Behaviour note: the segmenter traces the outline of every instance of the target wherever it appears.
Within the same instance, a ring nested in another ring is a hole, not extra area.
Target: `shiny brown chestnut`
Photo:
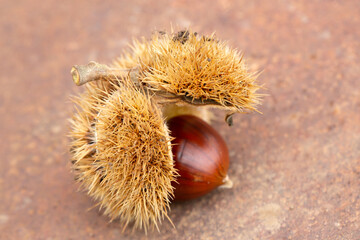
[[[229,156],[228,149],[224,140],[216,130],[200,118],[190,115],[181,115],[170,119],[167,123],[172,137],[174,137],[172,149],[176,169],[178,170],[179,176],[176,181],[172,183],[174,189],[175,200],[190,200],[204,195],[216,188],[222,185],[226,187],[231,187],[232,183],[227,176],[227,171],[229,167]]]

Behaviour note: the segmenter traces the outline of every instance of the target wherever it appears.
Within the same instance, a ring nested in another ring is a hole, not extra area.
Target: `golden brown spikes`
[[[182,31],[176,34],[158,34],[153,37],[151,41],[135,42],[133,48],[133,53],[125,56],[114,63],[115,67],[126,68],[132,68],[137,67],[139,70],[139,80],[158,95],[168,98],[175,97],[189,103],[196,105],[218,105],[225,109],[233,111],[256,110],[256,105],[259,104],[259,95],[254,93],[261,87],[255,83],[256,75],[248,72],[241,55],[235,50],[230,48],[225,44],[215,39],[213,35],[208,37],[200,37],[195,33],[188,31]]]
[[[79,110],[72,120],[73,129],[71,133],[72,140],[71,144],[73,156],[73,167],[76,171],[76,177],[91,196],[98,200],[105,213],[114,219],[119,217],[126,225],[130,222],[135,222],[135,226],[146,230],[149,226],[156,226],[166,216],[170,200],[173,194],[171,183],[177,175],[173,165],[169,134],[159,109],[145,92],[137,89],[127,80],[122,79],[116,86],[112,85],[114,89],[111,93],[101,90],[97,85],[91,85],[86,93],[81,96],[78,101]]]
[[[240,54],[212,36],[202,37],[188,30],[172,34],[157,34],[149,41],[135,42],[131,51],[120,58],[110,67],[92,62],[83,66],[74,66],[71,71],[74,81],[78,86],[86,83],[87,91],[74,100],[78,108],[72,120],[71,143],[72,162],[76,177],[86,191],[99,202],[100,206],[111,219],[119,218],[126,226],[133,221],[137,227],[146,229],[150,226],[157,226],[166,215],[173,193],[171,183],[177,175],[173,163],[169,133],[162,116],[173,117],[183,113],[197,115],[209,120],[211,116],[206,107],[199,110],[196,106],[211,105],[230,111],[226,119],[231,125],[231,113],[247,110],[255,110],[261,96],[255,92],[261,87],[255,83],[256,76],[248,72]]]

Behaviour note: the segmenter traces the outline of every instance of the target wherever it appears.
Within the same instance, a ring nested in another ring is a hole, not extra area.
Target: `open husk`
[[[72,120],[71,143],[73,168],[77,179],[88,194],[98,200],[100,206],[111,219],[120,218],[126,225],[131,222],[135,222],[135,227],[146,229],[150,226],[156,226],[167,214],[169,203],[173,195],[171,182],[175,180],[176,173],[173,164],[169,134],[160,110],[144,90],[137,89],[128,80],[126,84],[123,78],[121,84],[112,85],[112,92],[107,91],[101,83],[88,86],[87,91],[77,100],[78,110]]]
[[[255,92],[262,87],[256,83],[256,74],[248,72],[241,54],[213,36],[200,36],[193,32],[187,30],[176,33],[155,33],[151,40],[135,41],[130,51],[124,54],[110,66],[92,62],[87,65],[74,66],[71,71],[74,82],[78,85],[86,84],[86,91],[74,100],[78,108],[71,121],[72,129],[70,133],[71,141],[72,166],[76,177],[88,194],[97,200],[99,205],[111,219],[119,218],[126,226],[133,221],[135,227],[148,229],[151,225],[156,227],[166,215],[173,195],[171,182],[175,180],[177,175],[174,165],[171,149],[171,138],[165,122],[166,118],[184,114],[193,114],[209,122],[211,114],[207,111],[208,107],[216,107],[232,113],[225,119],[231,124],[231,114],[236,112],[257,111],[256,107],[260,102],[261,95]]]

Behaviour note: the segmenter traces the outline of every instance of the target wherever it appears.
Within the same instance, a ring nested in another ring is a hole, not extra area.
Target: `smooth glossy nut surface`
[[[172,142],[173,146],[172,149],[176,168],[180,176],[177,178],[177,182],[173,182],[175,198],[175,200],[187,200],[196,198],[206,194],[224,183],[227,176],[227,172],[229,165],[229,153],[225,141],[213,127],[201,119],[190,115],[183,115],[172,118],[168,122],[168,126],[170,130],[170,135],[175,138]]]

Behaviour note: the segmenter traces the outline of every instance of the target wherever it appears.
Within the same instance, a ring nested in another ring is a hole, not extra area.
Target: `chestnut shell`
[[[172,150],[174,157],[175,167],[180,175],[175,182],[172,183],[174,189],[175,200],[187,200],[196,198],[205,195],[217,187],[223,184],[226,176],[229,165],[229,156],[228,149],[224,140],[214,128],[200,118],[190,115],[182,115],[169,119],[168,124],[170,135],[175,138],[172,142]]]

